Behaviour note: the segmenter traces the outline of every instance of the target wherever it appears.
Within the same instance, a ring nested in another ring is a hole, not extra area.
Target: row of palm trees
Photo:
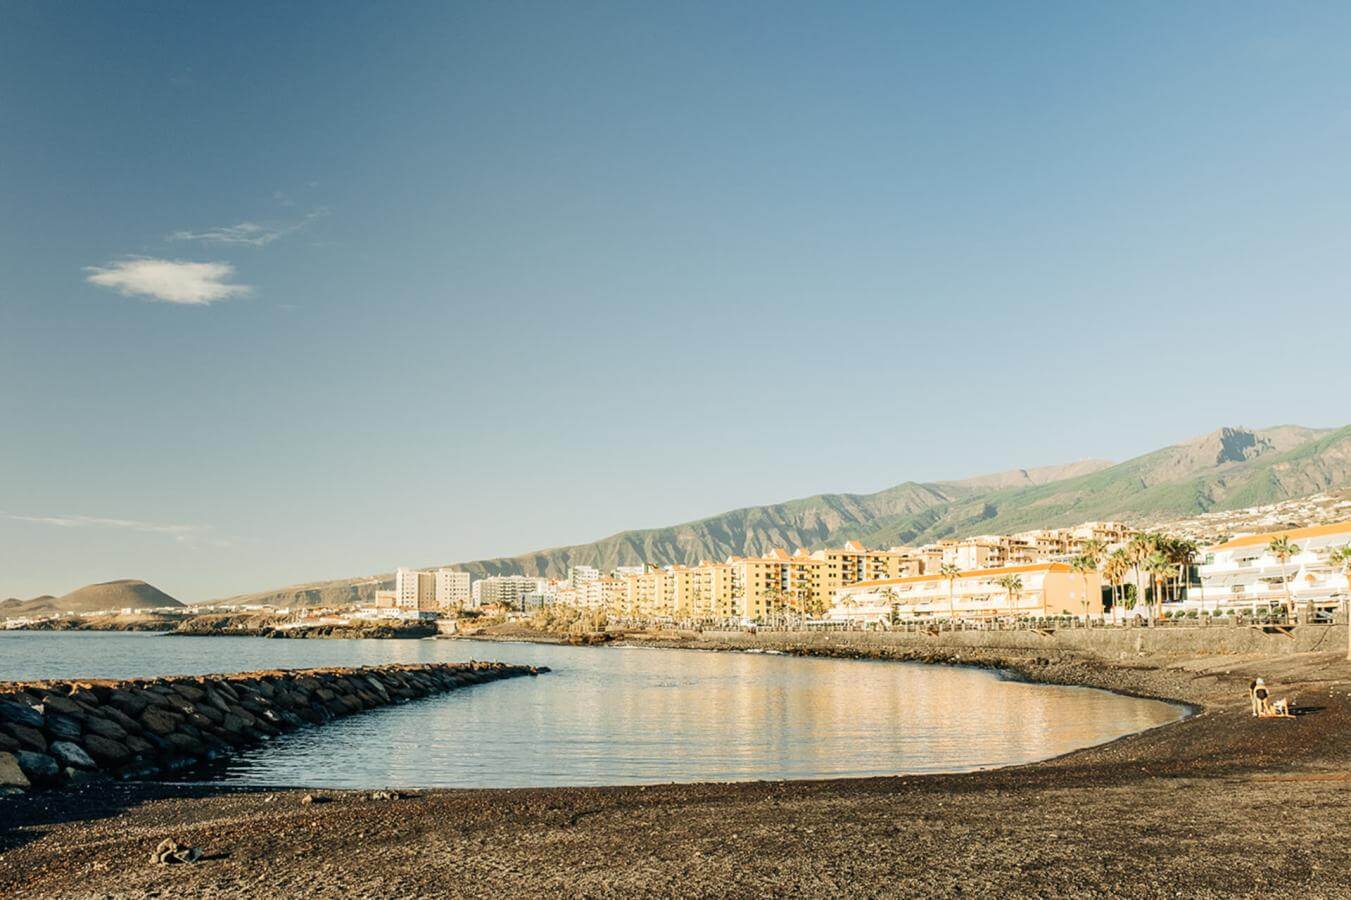
[[[1109,553],[1100,541],[1090,541],[1071,565],[1086,575],[1088,565],[1100,572],[1112,589],[1113,608],[1133,609],[1137,603],[1149,598],[1151,617],[1160,618],[1162,603],[1180,598],[1183,587],[1187,582],[1187,572],[1195,562],[1200,549],[1195,541],[1157,533],[1142,532],[1136,535],[1125,545]],[[1135,591],[1133,596],[1127,588],[1127,576],[1131,576]],[[1147,592],[1147,585],[1153,588],[1152,595]]]

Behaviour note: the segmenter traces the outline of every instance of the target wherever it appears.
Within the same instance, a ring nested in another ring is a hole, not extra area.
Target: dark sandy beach
[[[1069,658],[986,657],[964,661],[1004,665],[1030,679],[1089,685],[1195,704],[1199,713],[1182,722],[1038,764],[962,775],[827,781],[600,788],[418,792],[390,800],[336,791],[314,792],[321,802],[302,803],[305,791],[228,791],[211,785],[107,784],[0,800],[0,896],[512,896],[759,895],[856,896],[1351,896],[1351,666],[1337,652],[1269,658],[1206,657],[1109,663]],[[1307,713],[1291,720],[1255,720],[1249,714],[1244,690],[1255,673]],[[200,847],[208,858],[193,864],[162,867],[151,862],[152,850],[167,837]]]

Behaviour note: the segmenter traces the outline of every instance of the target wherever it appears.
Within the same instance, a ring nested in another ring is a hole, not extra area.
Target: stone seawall
[[[1347,652],[1347,625],[1297,625],[1290,634],[1244,626],[1060,629],[1041,632],[1031,630],[941,631],[932,634],[920,632],[792,632],[762,631],[757,634],[705,630],[696,637],[701,645],[730,649],[766,648],[829,654],[855,652],[878,656],[878,651],[925,652],[932,649],[1006,651],[1024,655],[1050,651],[1116,660],[1138,656],[1199,655],[1241,655],[1286,656],[1304,652]]]
[[[320,725],[335,718],[497,679],[536,674],[547,669],[487,662],[455,664],[392,665],[123,680],[82,680],[0,683],[0,794],[103,777],[144,778],[187,769],[306,725]]]

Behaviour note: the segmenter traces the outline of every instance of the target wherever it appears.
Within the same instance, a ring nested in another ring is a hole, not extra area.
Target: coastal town
[[[1241,533],[1205,547],[1186,537],[1136,530],[1117,522],[1088,522],[1075,527],[945,540],[915,548],[871,549],[856,541],[814,551],[777,549],[763,555],[684,565],[619,567],[605,573],[592,566],[573,566],[563,580],[505,574],[471,581],[469,573],[447,568],[429,571],[399,568],[393,590],[380,590],[363,616],[432,617],[488,608],[522,616],[547,608],[570,609],[627,623],[711,624],[887,627],[909,620],[991,620],[1066,618],[1122,621],[1245,615],[1270,621],[1329,621],[1347,597],[1351,560],[1351,520],[1269,532]]]
[[[396,569],[390,589],[374,589],[369,602],[340,607],[221,603],[10,615],[0,620],[3,629],[46,629],[73,626],[114,630],[180,626],[210,618],[267,620],[270,633],[299,636],[324,628],[342,636],[377,626],[420,629],[389,634],[458,633],[485,620],[565,622],[573,632],[635,627],[791,628],[797,630],[880,630],[928,622],[987,627],[1028,622],[1136,625],[1154,622],[1197,623],[1226,618],[1277,624],[1334,621],[1351,593],[1351,499],[1321,496],[1266,507],[1211,514],[1149,530],[1113,521],[1086,522],[1077,526],[946,539],[915,547],[870,548],[855,540],[815,550],[778,548],[762,554],[687,565],[571,566],[562,579],[510,574],[477,578],[453,567]]]

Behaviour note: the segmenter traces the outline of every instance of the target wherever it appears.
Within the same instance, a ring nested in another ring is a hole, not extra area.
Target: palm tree
[[[1171,558],[1164,552],[1154,552],[1144,563],[1144,569],[1151,576],[1154,586],[1154,592],[1151,617],[1156,620],[1162,619],[1163,589],[1164,584],[1174,571],[1174,564]]]
[[[765,590],[764,595],[766,612],[769,614],[770,622],[773,623],[773,618],[782,602],[782,593],[778,588],[770,587]]]
[[[1145,588],[1147,571],[1146,564],[1151,557],[1160,551],[1163,542],[1161,535],[1145,532],[1133,536],[1126,548],[1127,555],[1136,574],[1137,602],[1144,602],[1146,598],[1146,592]]]
[[[1118,549],[1110,554],[1104,564],[1104,575],[1112,586],[1113,609],[1115,617],[1116,611],[1124,607],[1124,593],[1121,589],[1127,572],[1131,567],[1128,555],[1124,549]]]
[[[1081,575],[1083,583],[1083,593],[1081,602],[1085,621],[1087,623],[1089,603],[1089,573],[1097,573],[1097,565],[1092,558],[1085,554],[1073,558],[1070,563],[1071,570]]]
[[[959,575],[961,570],[956,564],[949,563],[945,563],[940,566],[940,574],[946,578],[948,582],[949,594],[950,618],[955,620],[955,579]]]
[[[1008,595],[1010,616],[1014,613],[1015,607],[1015,600],[1017,596],[1023,589],[1023,583],[1020,576],[1016,574],[1007,574],[997,579],[996,584],[1005,589]]]
[[[1188,575],[1190,567],[1194,565],[1201,549],[1195,540],[1183,538],[1174,541],[1171,548],[1174,561],[1179,566],[1179,589],[1190,586]]]
[[[895,627],[899,622],[899,597],[896,591],[890,587],[886,587],[879,594],[887,601],[889,608],[889,613],[888,624]]]
[[[1294,618],[1294,609],[1293,596],[1290,589],[1286,568],[1288,561],[1300,552],[1299,547],[1291,542],[1287,535],[1281,535],[1270,542],[1266,548],[1269,553],[1277,559],[1280,564],[1283,588],[1286,598],[1286,609],[1287,621]]]
[[[1096,539],[1090,539],[1081,545],[1081,555],[1091,561],[1096,569],[1107,555],[1107,546],[1103,541]]]

